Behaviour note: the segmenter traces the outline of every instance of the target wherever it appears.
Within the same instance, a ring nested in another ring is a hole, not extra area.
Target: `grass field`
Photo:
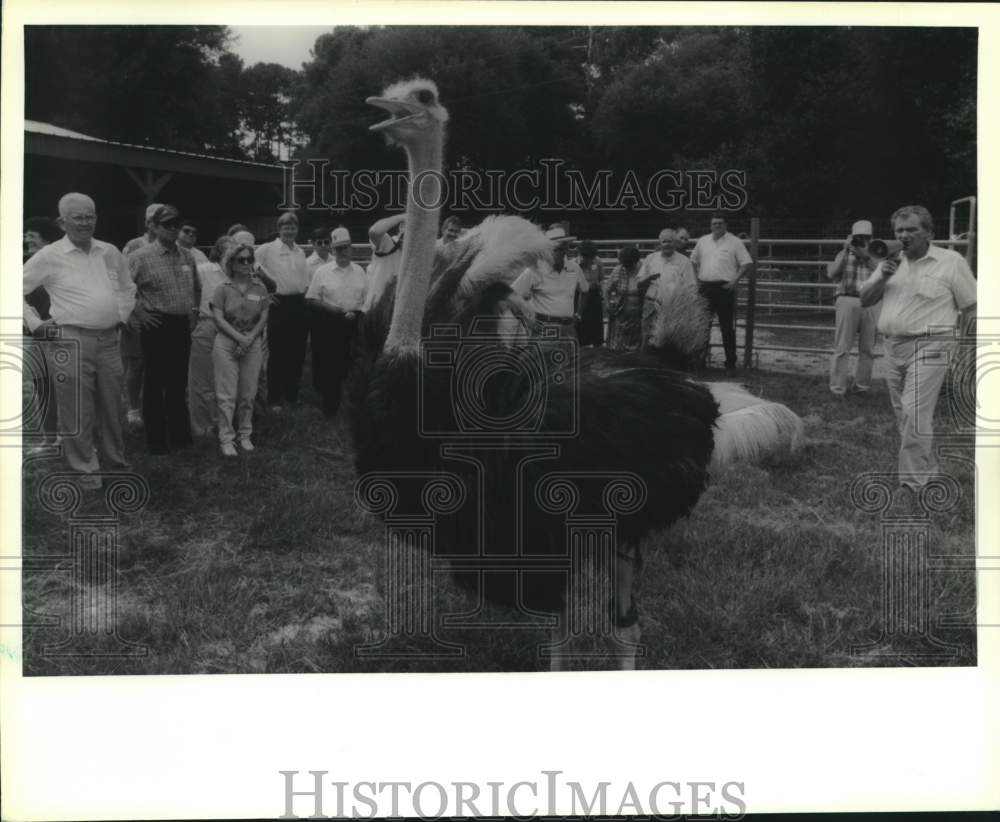
[[[358,657],[355,646],[381,638],[385,627],[383,523],[354,506],[351,448],[344,426],[323,419],[307,392],[303,404],[278,417],[261,421],[254,437],[258,451],[226,462],[210,442],[166,458],[145,455],[140,434],[129,433],[131,467],[149,482],[152,497],[144,509],[124,518],[119,529],[122,551],[116,615],[119,636],[149,648],[144,658],[54,657],[43,649],[65,636],[74,596],[87,592],[73,580],[70,560],[22,574],[28,623],[56,615],[63,627],[29,627],[24,630],[25,674],[171,674],[194,673],[545,670],[536,648],[551,637],[540,627],[445,629],[440,637],[466,646],[462,658],[436,660],[406,657],[416,646],[397,639],[390,658]],[[921,638],[882,637],[882,524],[879,515],[857,510],[848,493],[853,480],[864,471],[893,471],[898,442],[884,384],[878,380],[871,395],[831,396],[824,376],[752,372],[741,378],[752,391],[788,404],[806,421],[806,440],[800,452],[716,476],[691,516],[666,532],[650,536],[642,546],[646,562],[638,587],[645,652],[637,667],[654,669],[838,667],[911,664]],[[975,629],[941,627],[942,619],[975,612],[975,571],[954,562],[948,570],[931,572],[923,617],[934,638],[953,645],[954,655],[919,664],[976,664]],[[958,445],[941,467],[961,485],[962,497],[956,510],[932,516],[929,526],[930,554],[971,558],[974,553],[973,442]],[[37,484],[61,463],[43,458],[25,464],[23,538],[26,569],[34,558],[68,554],[67,522],[36,503]],[[443,575],[434,579],[433,598],[438,614],[470,610],[471,601]],[[616,663],[605,658],[570,667],[612,668]],[[104,505],[97,496],[86,504],[96,514]],[[946,413],[938,415],[942,431],[952,425]],[[878,640],[879,644],[855,653],[851,648]],[[497,621],[511,616],[494,610]]]

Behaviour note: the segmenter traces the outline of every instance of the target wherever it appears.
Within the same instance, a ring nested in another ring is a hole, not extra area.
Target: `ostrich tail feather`
[[[725,383],[707,384],[720,407],[720,416],[716,423],[715,441],[710,470],[718,471],[740,462],[755,462],[765,456],[786,451],[793,452],[800,446],[804,431],[804,425],[800,417],[783,404],[761,400],[738,386]]]
[[[711,316],[705,302],[694,285],[689,283],[674,285],[661,282],[658,288],[668,288],[669,292],[658,296],[658,310],[648,334],[648,344],[653,353],[673,367],[688,370],[708,347]]]

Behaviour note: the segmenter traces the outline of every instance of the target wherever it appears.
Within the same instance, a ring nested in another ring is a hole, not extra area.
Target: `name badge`
[[[260,294],[248,294],[247,297],[248,300],[254,302],[260,302],[262,298]]]

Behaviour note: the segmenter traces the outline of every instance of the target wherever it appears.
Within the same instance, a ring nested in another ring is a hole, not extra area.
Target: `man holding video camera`
[[[832,393],[841,396],[846,395],[848,359],[856,337],[858,342],[858,355],[853,388],[855,392],[864,393],[870,391],[879,308],[877,304],[866,308],[862,308],[859,290],[871,275],[877,263],[873,258],[869,245],[872,239],[872,223],[866,219],[855,222],[843,248],[827,267],[827,278],[837,282],[835,302],[836,313],[835,348],[831,361],[829,386]]]
[[[900,484],[917,492],[939,468],[933,452],[932,425],[937,398],[957,345],[955,337],[956,319],[962,336],[974,333],[976,298],[976,282],[965,259],[955,251],[932,246],[933,220],[927,209],[920,206],[903,206],[892,215],[891,221],[895,235],[902,248],[879,264],[860,290],[861,305],[866,307],[882,302],[877,329],[883,334],[889,394],[901,436],[898,471]]]

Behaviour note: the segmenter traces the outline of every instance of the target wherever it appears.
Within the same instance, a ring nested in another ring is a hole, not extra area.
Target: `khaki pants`
[[[99,488],[101,479],[94,474],[102,470],[121,470],[126,468],[122,427],[122,396],[123,370],[117,328],[101,331],[62,325],[60,338],[47,349],[48,363],[54,378],[60,432],[65,455],[70,469],[81,474],[80,485],[87,488]]]
[[[938,396],[957,344],[955,338],[930,336],[908,337],[891,336],[884,339],[887,370],[887,384],[901,439],[898,464],[899,482],[915,490],[925,484],[931,474],[938,473],[938,465],[933,452],[933,417]]]
[[[216,423],[217,411],[215,396],[213,349],[217,328],[214,319],[210,317],[200,317],[191,337],[191,348],[189,360],[188,385],[188,403],[193,437],[205,436]]]
[[[847,373],[850,353],[856,338],[858,342],[858,360],[855,373],[854,386],[862,390],[870,388],[880,304],[866,308],[861,307],[860,298],[851,296],[839,296],[836,301],[836,317],[835,350],[831,360],[830,375],[830,390],[839,394],[847,393]]]
[[[241,439],[249,438],[252,432],[252,420],[254,399],[256,395],[262,360],[261,340],[258,335],[249,351],[240,357],[236,356],[237,343],[221,331],[216,335],[213,347],[213,356],[218,432],[220,444],[233,443],[235,436],[233,422],[234,408],[236,412],[238,434]]]

